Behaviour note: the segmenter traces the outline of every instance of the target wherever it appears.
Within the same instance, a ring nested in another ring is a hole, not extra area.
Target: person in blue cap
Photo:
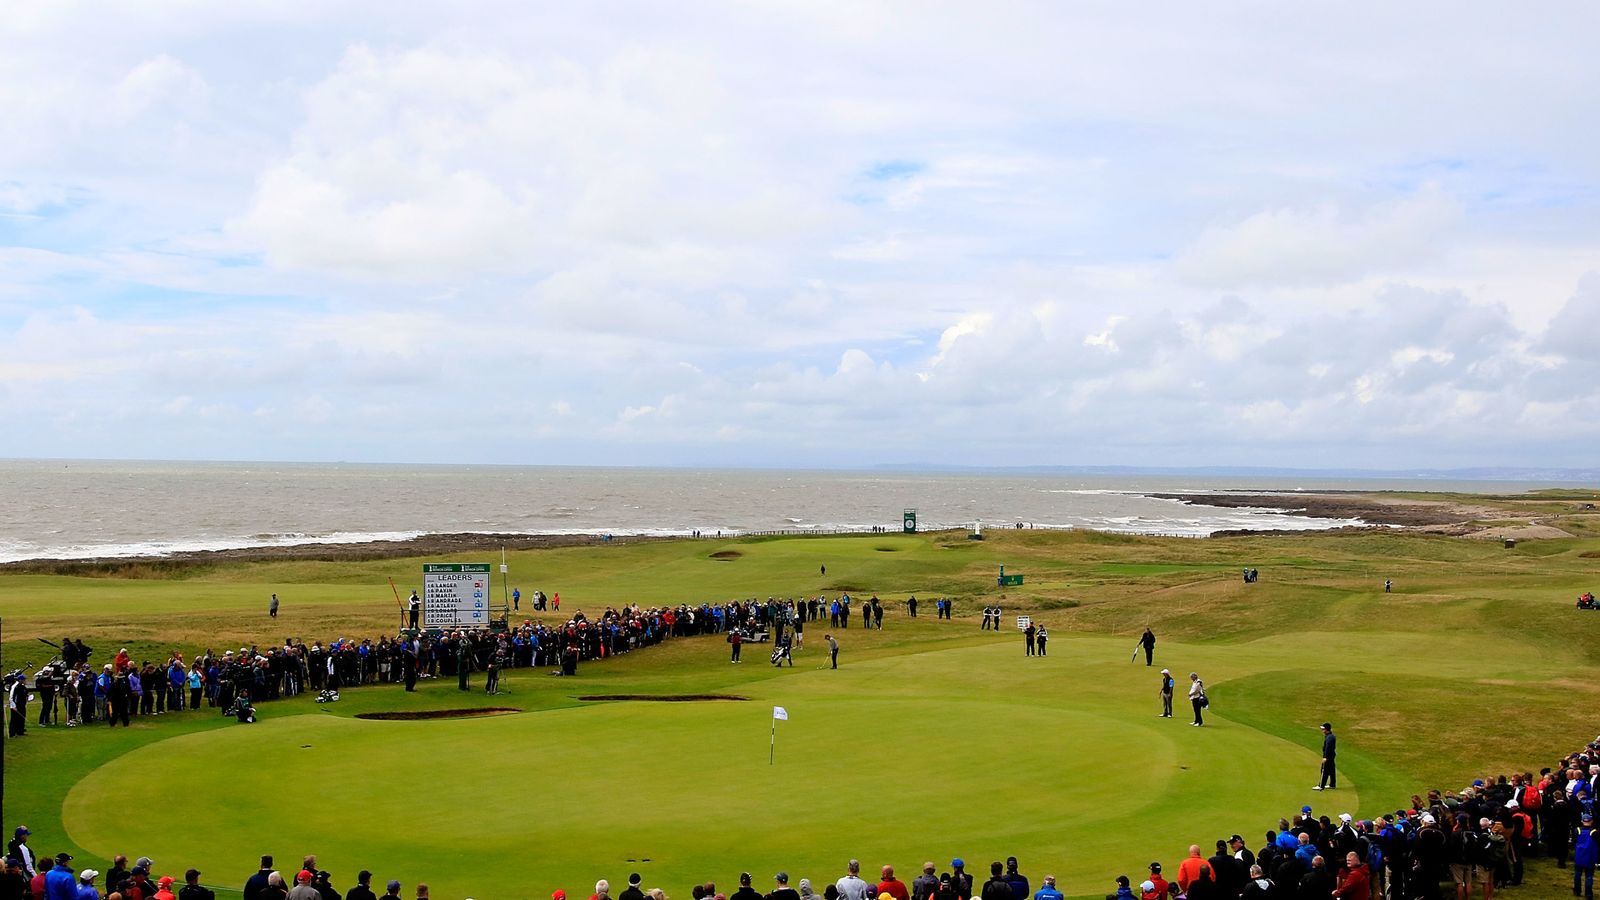
[[[956,883],[959,895],[964,898],[972,898],[972,893],[973,877],[964,870],[964,860],[958,857],[951,860],[952,871],[952,881]]]
[[[27,846],[27,840],[32,831],[25,825],[18,825],[15,830],[13,839],[9,843],[7,849],[7,858],[16,858],[20,861],[25,878],[30,879],[36,874],[34,854],[31,848]]]

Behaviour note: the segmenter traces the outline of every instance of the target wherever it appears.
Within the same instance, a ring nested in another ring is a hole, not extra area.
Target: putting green
[[[347,888],[359,867],[406,882],[427,881],[439,896],[546,897],[553,888],[587,891],[598,876],[620,881],[632,869],[675,895],[708,878],[732,885],[739,869],[832,880],[851,856],[913,875],[923,860],[966,856],[974,868],[1016,854],[1035,880],[1050,870],[1084,894],[1130,860],[1176,859],[1171,833],[1224,837],[1244,824],[1267,821],[1303,802],[1317,762],[1307,749],[1214,715],[1207,729],[1157,717],[1154,670],[1128,665],[1120,643],[1098,638],[1056,640],[1047,659],[1023,659],[1014,634],[1006,639],[851,661],[838,671],[818,670],[815,648],[801,655],[804,667],[777,673],[759,662],[739,669],[748,702],[596,703],[491,717],[405,722],[356,720],[337,708],[301,705],[296,716],[270,704],[257,726],[213,729],[144,744],[94,770],[67,794],[62,815],[68,835],[81,847],[104,856],[129,850],[129,823],[114,813],[125,798],[144,798],[174,818],[172,828],[140,830],[138,853],[194,865],[225,883],[259,853],[273,853],[285,866],[309,851]],[[791,720],[779,723],[776,763],[767,764],[772,705],[785,705]],[[1341,808],[1356,808],[1355,791],[1340,789]],[[545,680],[528,688],[549,691],[565,679]],[[570,692],[590,693],[594,683],[579,679]]]

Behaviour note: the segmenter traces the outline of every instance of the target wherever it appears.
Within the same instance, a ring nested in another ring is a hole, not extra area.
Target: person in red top
[[[909,892],[905,884],[895,877],[894,870],[891,865],[884,865],[881,871],[881,880],[877,887],[877,895],[888,894],[898,900],[909,900]]]
[[[170,876],[162,876],[158,881],[158,889],[154,896],[154,900],[177,900],[171,889],[175,879]]]
[[[1191,845],[1189,849],[1189,855],[1180,866],[1178,874],[1178,884],[1180,893],[1187,893],[1191,884],[1198,880],[1202,871],[1210,872],[1211,881],[1216,881],[1216,873],[1212,871],[1208,862],[1202,857],[1200,845]]]
[[[29,889],[32,900],[46,900],[46,876],[50,866],[51,856],[44,854],[35,857],[42,861],[36,868],[36,874],[29,880]]]
[[[1150,875],[1148,880],[1153,884],[1154,890],[1151,900],[1167,900],[1171,891],[1170,883],[1162,875],[1162,865],[1158,862],[1152,862],[1149,867]]]
[[[1347,854],[1345,865],[1339,873],[1338,886],[1331,894],[1341,900],[1371,900],[1370,873],[1368,866],[1362,862],[1358,854],[1352,851]]]

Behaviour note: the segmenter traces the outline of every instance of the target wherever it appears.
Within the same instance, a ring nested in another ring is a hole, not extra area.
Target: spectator
[[[274,870],[268,874],[266,887],[260,893],[259,900],[287,900],[287,891],[285,881],[280,872]]]
[[[375,893],[370,889],[371,872],[367,870],[362,870],[358,872],[356,885],[346,892],[344,900],[377,900]]]
[[[1005,879],[1010,887],[1013,900],[1027,900],[1032,894],[1030,881],[1018,871],[1019,862],[1015,856],[1009,856],[1006,861],[1006,870]]]
[[[76,900],[100,900],[99,892],[95,886],[94,881],[99,875],[98,871],[91,868],[82,870],[79,874],[76,890]]]
[[[981,900],[1014,900],[1009,883],[1004,879],[1001,862],[995,860],[991,865],[991,878],[982,886]]]
[[[296,874],[296,885],[288,891],[288,900],[322,900],[321,894],[312,886],[313,873],[308,869],[303,869]]]
[[[215,900],[214,892],[200,885],[198,881],[201,873],[198,869],[190,868],[185,872],[185,885],[178,893],[178,900]]]
[[[775,889],[767,896],[767,900],[800,900],[801,894],[789,886],[789,875],[785,872],[779,872],[774,877]]]
[[[881,870],[881,879],[876,890],[879,895],[887,894],[896,900],[909,900],[910,894],[905,884],[896,878],[892,865],[884,865]]]
[[[1244,890],[1241,895],[1241,900],[1271,900],[1276,896],[1275,885],[1273,881],[1265,875],[1260,865],[1253,865],[1250,870],[1249,877]]]
[[[1148,880],[1156,893],[1156,900],[1166,900],[1172,892],[1170,883],[1162,876],[1163,868],[1160,862],[1152,862],[1149,866],[1150,876]]]
[[[1337,886],[1331,894],[1341,900],[1371,900],[1370,873],[1369,867],[1360,858],[1356,852],[1352,851],[1347,853],[1344,866],[1337,877]]]
[[[54,865],[45,876],[45,892],[48,900],[75,900],[77,893],[77,878],[70,865],[73,858],[70,854],[63,852],[56,856]]]
[[[1198,879],[1202,872],[1206,872],[1209,880],[1215,882],[1214,874],[1211,870],[1209,863],[1201,856],[1201,848],[1197,845],[1190,845],[1188,856],[1180,866],[1178,874],[1178,887],[1181,894],[1187,895],[1191,887]]]
[[[852,859],[848,861],[847,874],[839,879],[835,885],[842,900],[869,900],[869,894],[870,886],[859,876],[860,866],[859,860]]]

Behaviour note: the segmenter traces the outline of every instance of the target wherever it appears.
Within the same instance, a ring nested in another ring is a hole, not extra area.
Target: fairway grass
[[[1542,541],[1507,551],[1497,545],[1405,533],[1176,540],[1023,532],[972,543],[949,535],[665,542],[512,554],[517,585],[562,592],[563,609],[804,594],[876,591],[889,607],[884,631],[841,630],[841,669],[822,670],[821,625],[811,622],[795,669],[773,670],[758,647],[733,667],[719,637],[684,639],[581,668],[576,680],[514,669],[506,695],[460,694],[452,683],[426,682],[416,695],[386,685],[349,690],[337,705],[301,699],[261,704],[261,723],[238,727],[209,712],[137,720],[132,729],[37,729],[6,748],[5,823],[29,823],[37,848],[98,862],[115,853],[152,855],[163,870],[197,866],[210,882],[236,889],[262,852],[288,862],[314,851],[344,890],[358,869],[434,886],[436,896],[505,900],[581,890],[636,870],[676,898],[697,880],[732,885],[739,870],[833,880],[849,857],[914,873],[923,860],[965,856],[973,868],[1015,854],[1034,881],[1054,871],[1068,897],[1104,896],[1115,874],[1138,875],[1152,858],[1175,865],[1186,847],[1238,832],[1251,838],[1304,802],[1326,815],[1391,812],[1413,793],[1545,764],[1593,736],[1600,614],[1574,612],[1571,598],[1590,585],[1599,540]],[[376,635],[396,622],[387,578],[408,589],[421,562],[233,564],[162,579],[3,576],[6,660],[41,659],[35,637],[83,636],[102,661],[123,644],[140,654],[273,641],[286,633],[322,638]],[[512,706],[516,715],[408,722],[355,720],[357,712]],[[1315,794],[1320,721],[1333,720],[1340,737],[1340,790]],[[579,695],[729,693],[749,702],[583,703]],[[1020,611],[1050,626],[1050,656],[1028,660],[1012,624]],[[1205,729],[1190,728],[1183,693],[1191,669],[1205,677],[1213,702]],[[956,596],[958,620],[907,619],[900,599]],[[1156,669],[1168,664],[1180,684],[1174,719],[1160,720]],[[1135,636],[1148,623],[1160,637],[1155,668],[1127,661]],[[1007,631],[980,632],[972,611],[1003,601]],[[1000,563],[1029,577],[1001,600],[992,576]],[[772,705],[789,710],[768,765]],[[264,597],[276,590],[286,601],[279,621],[264,618]],[[1240,583],[1243,565],[1260,569],[1261,583]]]

